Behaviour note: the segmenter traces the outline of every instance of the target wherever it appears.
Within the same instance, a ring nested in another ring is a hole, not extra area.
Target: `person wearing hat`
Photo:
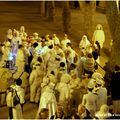
[[[88,93],[84,95],[82,101],[82,106],[83,104],[90,113],[91,113],[91,114],[93,118],[96,111],[97,105],[97,95],[93,93],[93,88],[94,90],[95,85],[93,81],[90,81],[88,84]]]
[[[107,90],[104,86],[104,82],[105,83],[103,80],[96,78],[95,82],[96,80],[97,89],[98,87],[97,94],[98,98],[97,103],[97,111],[99,111],[101,106],[104,104],[107,104]]]
[[[102,80],[103,78],[102,74],[101,74],[98,72],[94,72],[92,76],[93,79],[99,78],[98,79]]]

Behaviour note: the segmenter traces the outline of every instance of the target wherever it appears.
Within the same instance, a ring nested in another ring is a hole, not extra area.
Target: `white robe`
[[[47,87],[42,94],[40,98],[39,108],[38,109],[36,117],[38,120],[39,116],[39,113],[42,108],[48,108],[49,110],[49,118],[53,115],[55,115],[56,107],[57,104],[55,94],[54,96],[54,91],[53,90],[48,87],[50,86],[47,86]]]
[[[101,48],[103,48],[103,46],[105,39],[105,35],[103,30],[95,30],[94,35],[93,33],[93,38],[94,44],[97,40],[99,43]]]

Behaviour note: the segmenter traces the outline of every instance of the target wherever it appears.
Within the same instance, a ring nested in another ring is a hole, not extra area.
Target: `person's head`
[[[100,107],[100,111],[103,113],[108,113],[109,112],[109,108],[108,105],[104,104]]]
[[[101,24],[97,24],[96,29],[97,30],[102,30],[103,29]]]
[[[60,67],[65,67],[65,63],[63,62],[61,62],[60,65]]]
[[[22,84],[22,80],[19,78],[15,81],[16,85],[20,86]]]
[[[48,119],[49,117],[49,110],[46,108],[42,108],[40,111],[39,115],[39,119]]]
[[[72,62],[70,66],[71,70],[72,70],[76,68],[76,65],[73,63]]]
[[[78,107],[78,113],[81,117],[82,114],[86,112],[86,109],[84,105],[80,104]]]
[[[38,43],[36,42],[32,45],[34,49],[35,48],[38,46]]]
[[[61,77],[61,80],[60,81],[67,84],[71,81],[71,76],[70,75],[66,73],[65,75],[64,73]]]
[[[17,48],[22,49],[24,48],[23,45],[18,45],[20,46]]]
[[[85,35],[83,35],[82,39],[83,41],[87,40],[87,36]]]
[[[12,30],[10,29],[9,28],[7,33],[10,35],[12,35]]]
[[[94,56],[90,53],[88,53],[87,56],[88,58],[92,58]]]
[[[89,82],[87,87],[89,92],[92,92],[95,86],[94,80],[91,79]]]
[[[48,48],[51,49],[53,48],[53,45],[49,45]]]
[[[67,33],[66,35],[65,33],[64,38],[67,39],[68,37]]]
[[[120,67],[117,65],[115,65],[115,71],[119,71],[120,69]]]
[[[58,118],[62,118],[64,114],[64,110],[63,106],[59,105],[57,105],[56,114]]]
[[[39,56],[37,60],[38,60],[38,62],[42,63],[43,61],[41,57]]]

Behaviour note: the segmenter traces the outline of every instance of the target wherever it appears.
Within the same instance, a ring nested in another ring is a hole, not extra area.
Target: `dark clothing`
[[[112,100],[120,100],[120,92],[119,94],[120,88],[120,72],[114,72],[112,75],[111,84],[110,82],[111,92]]]
[[[13,119],[13,116],[12,107],[9,107],[9,119]]]

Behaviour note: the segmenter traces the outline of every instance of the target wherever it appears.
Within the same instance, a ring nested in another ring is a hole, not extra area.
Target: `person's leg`
[[[12,107],[9,107],[9,119],[13,119],[13,116]]]
[[[34,103],[35,102],[36,90],[36,86],[35,85],[31,85],[30,88],[30,102],[32,103],[33,102]]]

